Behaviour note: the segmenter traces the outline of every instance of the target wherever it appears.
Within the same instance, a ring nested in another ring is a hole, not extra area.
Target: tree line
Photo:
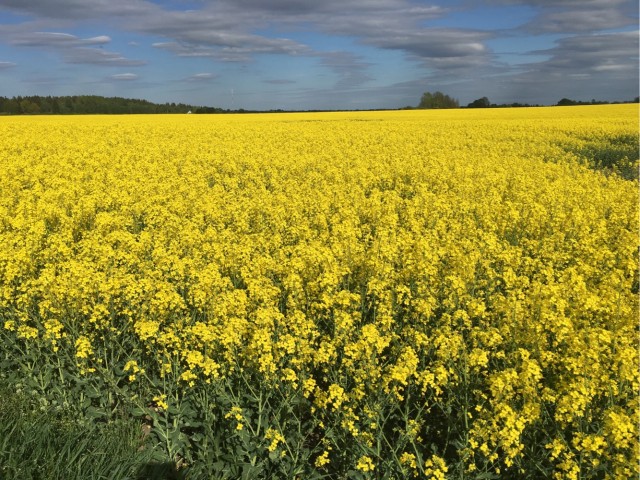
[[[11,98],[0,96],[0,115],[75,114],[158,114],[175,113],[212,114],[235,113],[257,113],[263,111],[253,110],[248,110],[241,108],[232,110],[218,107],[196,106],[188,104],[169,102],[162,104],[154,103],[146,100],[117,97],[106,97],[94,95],[60,96],[15,96]],[[285,112],[281,109],[267,111],[269,113]]]
[[[415,108],[420,109],[444,109],[467,108],[495,108],[518,107],[522,107],[541,106],[524,103],[497,104],[491,103],[487,97],[482,97],[471,102],[465,106],[460,106],[458,99],[454,98],[439,91],[434,92],[426,92],[423,94],[417,107],[408,106],[403,109],[411,109]]]
[[[579,101],[566,98],[562,98],[562,99],[558,101],[557,106],[562,106],[585,105],[596,105],[609,104],[632,103],[639,103],[640,98],[636,96],[633,100],[629,101],[613,102],[605,101],[601,101],[594,99],[590,101]]]
[[[173,103],[157,104],[146,100],[117,97],[105,97],[93,95],[79,95],[77,96],[18,96],[10,98],[0,96],[0,114],[10,115],[31,114],[143,114],[166,113],[186,113],[190,111],[194,113],[218,113],[224,110],[210,107],[202,107],[179,103]]]
[[[452,97],[441,92],[437,91],[433,93],[427,91],[423,94],[417,107],[419,109],[445,109],[460,108],[459,101]],[[499,104],[491,103],[489,99],[485,96],[471,102],[462,108],[494,108],[517,107],[533,107],[542,105],[515,102],[508,104]],[[563,98],[557,102],[556,106],[614,104],[625,103],[639,103],[639,97],[636,97],[632,100],[628,101],[616,102],[600,101],[593,99],[589,102],[572,100],[567,98]],[[404,107],[410,109],[414,107]]]

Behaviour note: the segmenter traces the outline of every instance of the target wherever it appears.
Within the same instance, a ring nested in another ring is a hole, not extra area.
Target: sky
[[[492,103],[556,104],[560,99],[622,101],[638,96],[639,45],[637,0],[332,0],[0,0],[0,96],[37,95],[104,95],[225,108],[262,110],[359,109],[398,108],[418,105],[422,93],[439,91],[458,99],[462,106],[486,95]]]

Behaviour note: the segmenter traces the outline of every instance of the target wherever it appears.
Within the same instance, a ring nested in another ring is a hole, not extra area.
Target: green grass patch
[[[145,442],[140,422],[133,419],[122,419],[106,422],[97,422],[77,417],[62,407],[41,406],[32,396],[10,385],[1,385],[0,391],[0,478],[28,480],[95,480],[108,479],[119,480],[153,478],[163,479],[176,478],[172,465],[154,457],[154,452]]]

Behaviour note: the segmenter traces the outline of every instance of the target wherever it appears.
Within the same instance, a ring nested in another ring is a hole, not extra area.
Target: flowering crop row
[[[215,116],[35,117],[0,120],[0,326],[6,364],[32,374],[34,388],[51,401],[54,387],[98,388],[99,395],[83,404],[84,412],[137,404],[139,413],[153,416],[153,433],[169,454],[194,468],[213,459],[208,471],[240,468],[233,476],[400,478],[405,476],[487,478],[494,474],[522,478],[627,478],[638,475],[638,278],[637,121],[635,105],[562,108]]]

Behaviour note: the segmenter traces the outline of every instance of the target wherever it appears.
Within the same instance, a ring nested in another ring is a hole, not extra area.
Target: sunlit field
[[[149,454],[117,478],[134,478],[153,463],[165,464],[183,478],[363,479],[368,478],[486,479],[495,478],[622,479],[638,477],[638,248],[638,105],[543,108],[290,114],[0,117],[0,385],[47,417],[61,415],[79,429],[135,423],[130,451]],[[22,478],[19,455],[0,430],[0,478]],[[104,455],[117,455],[106,445]]]

